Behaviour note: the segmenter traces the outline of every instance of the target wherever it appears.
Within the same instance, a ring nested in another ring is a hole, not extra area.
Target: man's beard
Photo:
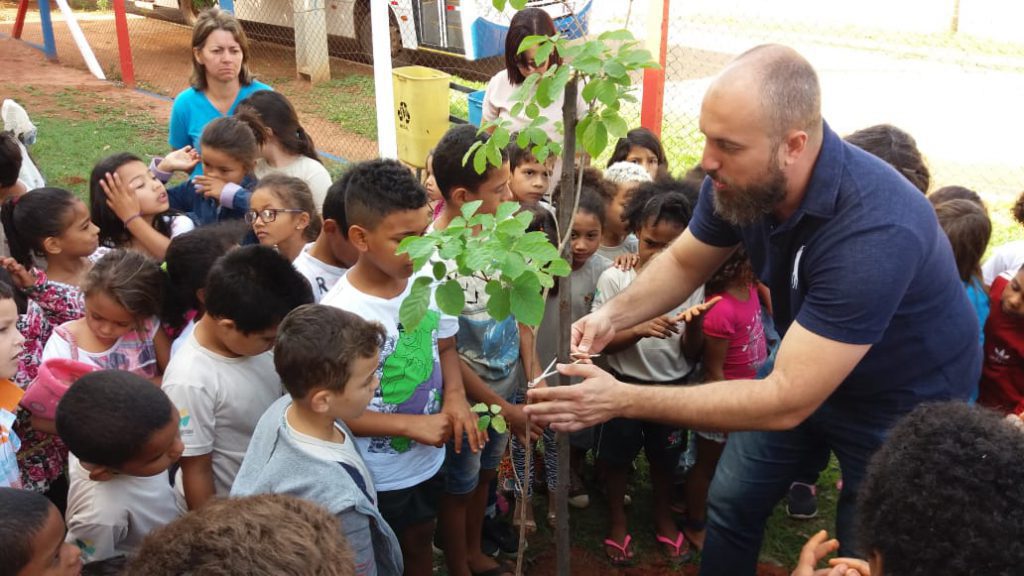
[[[767,214],[771,213],[776,206],[783,201],[786,195],[786,177],[783,171],[775,163],[770,163],[765,178],[753,184],[743,187],[739,187],[727,184],[725,189],[721,190],[712,189],[715,212],[723,219],[736,226],[745,226],[755,222]],[[716,175],[713,171],[708,174],[714,179]]]

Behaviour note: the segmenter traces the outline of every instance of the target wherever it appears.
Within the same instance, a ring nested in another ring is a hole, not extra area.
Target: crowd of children
[[[479,213],[495,215],[502,203],[516,200],[555,246],[567,245],[572,277],[571,316],[574,321],[615,297],[686,230],[700,189],[700,175],[675,180],[657,135],[637,128],[618,141],[605,171],[585,167],[571,230],[558,230],[550,187],[554,160],[541,162],[512,139],[499,164],[478,174],[463,158],[489,136],[467,125],[450,129],[430,153],[422,180],[396,160],[373,160],[351,166],[332,184],[288,99],[272,91],[252,91],[234,114],[210,120],[198,135],[201,153],[188,144],[148,163],[128,152],[100,159],[89,178],[89,205],[62,188],[15,186],[22,148],[0,144],[4,249],[0,307],[0,486],[0,528],[0,572],[17,575],[76,573],[81,564],[110,573],[167,574],[196,571],[222,553],[270,574],[274,562],[304,563],[312,574],[431,574],[434,544],[441,549],[450,575],[512,574],[512,566],[491,556],[484,538],[502,460],[511,459],[517,526],[537,530],[531,498],[536,482],[553,492],[558,471],[554,434],[529,422],[522,409],[527,383],[537,381],[561,331],[553,288],[539,328],[490,317],[487,282],[437,260],[461,286],[466,304],[457,317],[443,313],[430,296],[422,322],[411,330],[400,321],[401,307],[420,271],[397,249],[403,239],[450,226],[468,203],[479,201]],[[572,435],[570,503],[585,508],[598,492],[607,506],[606,555],[614,566],[634,561],[634,536],[627,521],[630,470],[642,448],[647,459],[653,508],[649,532],[668,562],[682,562],[703,546],[708,490],[728,435],[621,418]],[[597,361],[622,381],[675,386],[754,377],[770,360],[771,344],[762,323],[771,306],[745,253],[740,249],[677,310],[616,334]],[[966,293],[978,312],[985,362],[976,401],[1019,421],[1024,411],[1024,252],[1013,242],[981,265],[992,232],[987,208],[975,192],[950,186],[929,196],[951,244]],[[479,401],[502,411],[509,432],[481,431],[470,405]],[[694,453],[682,492],[673,485],[688,445]],[[896,129],[878,126],[853,135],[868,145]],[[887,563],[902,551],[876,539],[866,539]],[[898,168],[918,182],[928,169],[921,163]],[[877,482],[893,473],[884,454],[875,472]],[[528,477],[524,459],[540,445],[542,452]],[[176,171],[189,177],[169,190],[165,186]],[[985,428],[974,413],[953,415]],[[1024,224],[1024,194],[1013,213]],[[549,504],[545,518],[553,525],[557,511]],[[188,557],[201,541],[210,551]],[[289,538],[276,523],[293,528]]]

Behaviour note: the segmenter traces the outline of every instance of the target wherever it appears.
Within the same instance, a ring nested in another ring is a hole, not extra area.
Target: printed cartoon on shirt
[[[414,331],[408,332],[399,324],[399,338],[388,337],[381,348],[381,363],[378,369],[380,384],[371,403],[371,407],[378,412],[392,414],[428,415],[440,412],[441,402],[442,379],[439,358],[436,352],[436,337],[440,316],[438,312],[430,310]],[[370,441],[367,451],[377,453],[400,453],[408,451],[412,446],[412,440],[406,437],[395,436],[391,437],[373,437]]]

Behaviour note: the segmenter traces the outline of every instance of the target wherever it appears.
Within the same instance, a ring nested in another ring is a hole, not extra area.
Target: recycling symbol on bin
[[[411,115],[408,108],[407,103],[403,101],[400,104],[399,108],[397,112],[398,120],[404,125],[408,125],[411,119]]]

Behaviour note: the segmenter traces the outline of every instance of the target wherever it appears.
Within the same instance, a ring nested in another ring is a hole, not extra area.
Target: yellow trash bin
[[[437,143],[449,127],[449,93],[450,75],[441,71],[422,66],[407,66],[394,69],[393,74],[398,154],[401,161],[418,168],[424,168],[427,154]]]

